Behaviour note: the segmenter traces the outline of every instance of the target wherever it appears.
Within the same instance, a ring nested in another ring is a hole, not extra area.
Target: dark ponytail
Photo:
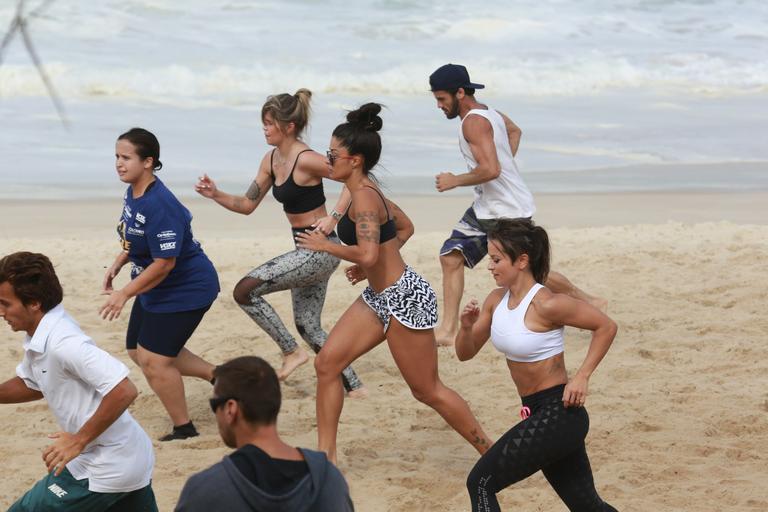
[[[550,271],[550,262],[551,252],[548,234],[542,227],[535,225],[533,221],[525,219],[498,219],[488,231],[487,236],[489,240],[495,240],[501,245],[503,252],[507,254],[513,262],[524,253],[528,255],[531,271],[536,282],[544,284]]]
[[[160,147],[158,139],[150,132],[142,128],[133,128],[119,136],[117,140],[127,140],[133,145],[138,156],[143,160],[147,158],[153,158],[153,170],[158,171],[162,168],[162,164],[159,159],[160,151]]]
[[[350,155],[363,155],[363,170],[366,175],[378,163],[382,148],[381,138],[378,132],[383,126],[383,122],[379,114],[382,108],[380,104],[374,103],[367,103],[355,110],[348,113],[346,117],[347,122],[339,125],[333,130],[333,136],[346,148]]]

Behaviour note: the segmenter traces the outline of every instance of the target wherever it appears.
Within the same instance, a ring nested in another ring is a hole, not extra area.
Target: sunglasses
[[[336,160],[345,159],[349,159],[353,157],[351,156],[340,156],[335,153],[331,150],[327,150],[326,153],[327,158],[331,166],[333,166],[334,165]]]
[[[238,401],[239,399],[233,396],[228,396],[226,397],[216,397],[209,399],[209,403],[212,411],[215,414],[218,408],[225,404],[227,401],[232,400]]]

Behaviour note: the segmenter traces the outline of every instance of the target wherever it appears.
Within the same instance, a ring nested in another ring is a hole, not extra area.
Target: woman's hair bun
[[[381,111],[381,105],[376,103],[367,103],[355,110],[348,113],[346,118],[347,122],[365,131],[378,132],[383,126],[383,122],[380,116],[378,115]]]

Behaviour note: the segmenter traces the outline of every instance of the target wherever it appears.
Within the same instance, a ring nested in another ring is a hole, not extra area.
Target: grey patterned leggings
[[[278,345],[284,354],[290,353],[298,349],[297,343],[273,308],[262,296],[267,294],[290,289],[291,293],[295,324],[299,333],[315,353],[319,352],[328,337],[321,325],[321,314],[324,302],[329,278],[340,263],[339,259],[327,253],[298,248],[290,252],[277,256],[249,272],[235,287],[233,295],[236,302]],[[346,367],[342,373],[344,387],[348,391],[360,388],[363,384],[351,367]],[[338,243],[338,239],[334,233],[329,238]]]

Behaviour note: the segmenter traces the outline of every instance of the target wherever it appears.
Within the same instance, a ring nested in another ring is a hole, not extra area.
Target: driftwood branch
[[[47,90],[62,123],[65,127],[69,127],[69,122],[63,105],[36,51],[27,27],[29,18],[39,16],[54,0],[46,0],[40,5],[25,16],[24,11],[25,0],[19,0],[17,7],[16,13],[11,21],[11,24],[0,45],[0,66],[2,66],[4,53],[16,33],[20,33],[21,37],[29,55],[37,70]]]

